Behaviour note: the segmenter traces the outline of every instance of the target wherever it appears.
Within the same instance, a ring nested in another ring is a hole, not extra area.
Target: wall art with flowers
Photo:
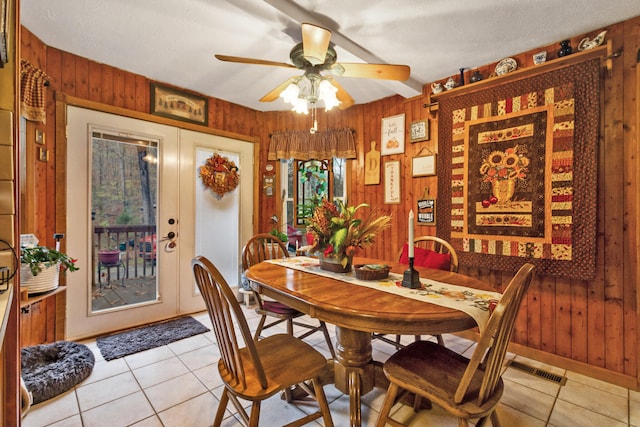
[[[460,234],[472,238],[481,238],[492,235],[500,235],[506,240],[515,240],[526,236],[536,242],[551,242],[550,215],[546,215],[549,198],[545,196],[545,189],[550,188],[551,182],[550,164],[547,160],[551,154],[552,144],[548,140],[551,134],[548,106],[504,116],[499,119],[491,118],[469,121],[467,125],[465,151],[467,168],[465,180],[468,189],[465,193],[464,218]]]
[[[439,98],[439,172],[438,180],[439,218],[437,234],[452,243],[458,254],[460,265],[515,271],[526,261],[534,263],[538,274],[577,279],[590,279],[595,275],[597,159],[599,116],[599,60],[593,60],[495,85],[482,90]]]

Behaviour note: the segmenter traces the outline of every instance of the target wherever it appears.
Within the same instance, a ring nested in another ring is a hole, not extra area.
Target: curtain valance
[[[335,157],[340,158],[356,158],[354,130],[350,128],[344,128],[340,129],[331,129],[324,131],[319,131],[313,134],[307,130],[277,131],[272,133],[268,153],[268,160],[287,159],[291,158],[301,160],[307,160],[314,159],[318,160],[331,159]]]
[[[45,87],[49,82],[49,76],[43,71],[37,68],[25,59],[21,59],[21,115],[28,120],[45,123],[46,118],[45,107]]]

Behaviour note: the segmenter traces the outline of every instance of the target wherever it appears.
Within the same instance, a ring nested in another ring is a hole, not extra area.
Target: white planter
[[[56,289],[59,285],[59,270],[60,264],[48,267],[43,267],[41,272],[37,276],[33,276],[28,265],[21,265],[20,272],[20,284],[21,288],[28,288],[28,294],[31,294],[45,292]]]

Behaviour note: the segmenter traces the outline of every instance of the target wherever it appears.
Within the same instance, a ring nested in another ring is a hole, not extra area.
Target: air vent
[[[551,372],[533,367],[523,363],[513,360],[508,361],[508,366],[512,367],[519,370],[526,372],[534,376],[556,383],[562,386],[566,384],[567,379],[566,377],[551,373]]]

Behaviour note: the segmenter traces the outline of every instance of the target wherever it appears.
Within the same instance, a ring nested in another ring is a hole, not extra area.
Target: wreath
[[[225,157],[223,157],[218,154],[214,154],[213,156],[207,159],[204,165],[200,166],[199,171],[199,175],[204,185],[215,193],[217,200],[221,198],[227,193],[232,191],[238,186],[240,177],[238,172],[238,168],[234,162]]]

